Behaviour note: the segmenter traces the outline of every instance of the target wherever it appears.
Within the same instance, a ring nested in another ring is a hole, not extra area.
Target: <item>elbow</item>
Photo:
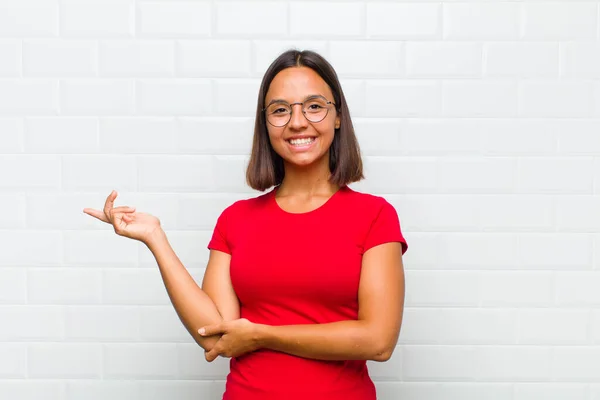
[[[385,346],[377,349],[377,350],[371,358],[371,360],[379,362],[385,362],[389,360],[391,358],[394,351],[395,346]]]

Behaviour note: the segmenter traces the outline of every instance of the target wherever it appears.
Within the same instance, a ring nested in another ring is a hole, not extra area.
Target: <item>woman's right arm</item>
[[[136,212],[135,208],[125,206],[119,207],[114,207],[114,202],[118,194],[113,190],[106,200],[103,211],[85,207],[84,212],[106,223],[111,224],[118,235],[138,240],[146,244],[156,259],[165,287],[176,312],[187,330],[197,343],[205,350],[211,350],[221,336],[203,337],[197,333],[199,328],[208,325],[239,318],[239,303],[231,284],[229,273],[230,255],[222,252],[211,250],[208,264],[206,269],[202,290],[196,283],[173,250],[157,218],[149,214]]]
[[[206,324],[223,322],[224,318],[210,295],[201,289],[183,265],[169,243],[165,233],[162,229],[158,229],[152,236],[144,241],[156,259],[164,284],[172,304],[182,323],[193,338],[204,350],[209,351],[221,337],[219,336],[203,337],[198,334],[198,329]],[[208,263],[206,271],[221,270],[229,266],[228,254],[222,253],[216,255],[211,250],[211,256]],[[217,284],[213,283],[209,288],[214,289]],[[222,305],[227,306],[227,301]]]

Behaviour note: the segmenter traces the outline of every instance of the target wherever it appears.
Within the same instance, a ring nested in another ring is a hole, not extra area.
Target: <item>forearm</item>
[[[146,243],[156,260],[165,286],[170,299],[180,319],[190,334],[199,345],[206,350],[210,350],[221,336],[201,337],[197,331],[202,326],[219,323],[223,320],[216,306],[212,300],[197,284],[183,265],[169,243],[165,232],[161,230]]]
[[[386,345],[373,331],[365,321],[350,320],[323,324],[292,325],[278,326],[260,325],[257,340],[260,347],[306,358],[325,360],[366,360],[385,361],[390,358],[394,345]]]

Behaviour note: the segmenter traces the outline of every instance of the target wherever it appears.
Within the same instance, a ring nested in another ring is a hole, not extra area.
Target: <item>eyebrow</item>
[[[282,99],[272,99],[269,103],[265,105],[265,107],[270,105],[274,103],[285,103],[289,104],[286,100]],[[315,98],[319,97],[324,98],[326,97],[320,94],[312,94],[307,96],[303,99],[303,102],[309,99]]]

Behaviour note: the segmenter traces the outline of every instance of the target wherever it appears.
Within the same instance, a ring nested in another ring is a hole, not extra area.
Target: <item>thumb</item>
[[[199,329],[198,332],[201,336],[210,336],[222,333],[224,333],[224,328],[222,324],[219,324],[215,325],[210,325]]]

